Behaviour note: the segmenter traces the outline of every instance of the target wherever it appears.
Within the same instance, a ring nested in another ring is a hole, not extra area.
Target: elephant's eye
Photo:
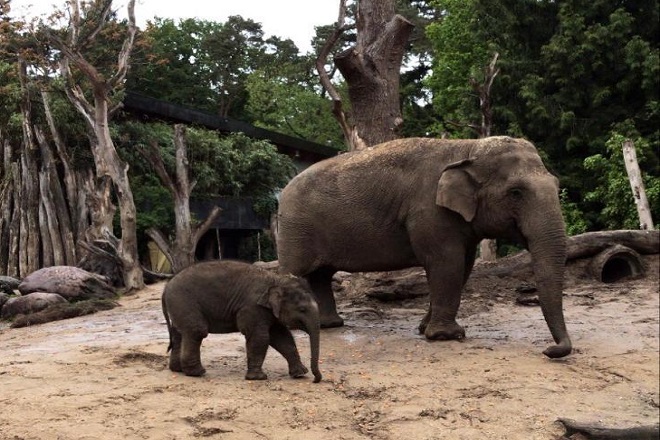
[[[307,307],[305,306],[299,306],[298,309],[298,311],[302,313],[306,313],[307,311]]]
[[[520,188],[516,188],[518,187],[509,189],[508,193],[513,199],[518,200],[522,199],[523,195],[523,190]]]

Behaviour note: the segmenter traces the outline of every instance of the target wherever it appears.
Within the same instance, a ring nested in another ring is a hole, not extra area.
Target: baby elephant
[[[250,264],[237,261],[215,260],[196,264],[181,271],[168,282],[162,295],[162,305],[170,337],[170,352],[169,368],[173,371],[181,371],[190,376],[202,376],[205,372],[200,357],[200,347],[203,339],[210,333],[228,333],[240,331],[246,337],[247,371],[246,380],[263,380],[268,378],[261,368],[269,345],[282,354],[288,363],[290,376],[298,378],[303,376],[309,371],[302,363],[292,334],[289,329],[301,329],[310,335],[311,367],[315,383],[320,381],[322,377],[318,365],[320,324],[318,307],[305,281],[289,275],[278,275]]]

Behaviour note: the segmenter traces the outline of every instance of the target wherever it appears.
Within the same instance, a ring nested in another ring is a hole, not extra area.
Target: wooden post
[[[633,196],[638,213],[640,222],[640,229],[645,230],[649,230],[654,229],[649,205],[639,167],[633,142],[629,138],[623,142],[623,151],[624,161],[633,194]]]

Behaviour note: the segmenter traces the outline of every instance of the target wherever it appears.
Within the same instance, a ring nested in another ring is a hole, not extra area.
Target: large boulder
[[[62,296],[55,293],[35,292],[23,296],[11,297],[2,307],[0,314],[0,318],[5,319],[10,319],[20,314],[25,315],[41,311],[55,304],[62,303],[67,303],[67,300]]]
[[[72,266],[54,266],[40,269],[30,274],[19,284],[18,289],[23,295],[29,294],[35,292],[43,292],[56,293],[68,300],[76,301],[90,299],[106,299],[113,298],[117,295],[114,290],[103,276]]]

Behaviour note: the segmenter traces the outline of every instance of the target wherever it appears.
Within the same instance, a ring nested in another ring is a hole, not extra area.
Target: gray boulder
[[[0,292],[3,292],[12,295],[14,290],[17,290],[21,280],[12,277],[4,276],[0,276]]]
[[[40,269],[30,274],[19,284],[18,289],[23,295],[29,294],[35,292],[45,292],[56,293],[68,300],[75,301],[90,299],[107,299],[116,297],[116,293],[103,276],[72,266],[53,266]]]
[[[0,310],[1,310],[4,304],[8,301],[10,297],[7,293],[0,291]]]
[[[2,307],[0,314],[0,318],[5,319],[10,319],[20,314],[24,314],[25,315],[41,311],[55,304],[68,302],[65,298],[60,295],[53,293],[35,292],[28,295],[13,297],[8,300]]]

